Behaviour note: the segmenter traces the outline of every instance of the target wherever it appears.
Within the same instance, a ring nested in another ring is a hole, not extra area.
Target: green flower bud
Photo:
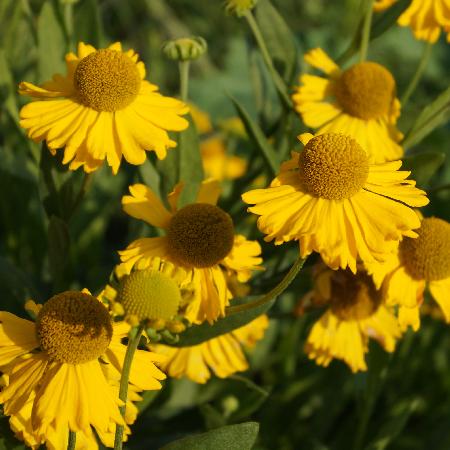
[[[191,37],[189,38],[181,38],[165,42],[162,47],[163,53],[170,59],[181,61],[185,61],[194,60],[200,57],[206,52],[207,48],[207,43],[203,38],[199,37]]]
[[[242,17],[246,12],[254,8],[258,0],[225,0],[225,8],[226,12],[230,14],[234,14],[238,17]]]

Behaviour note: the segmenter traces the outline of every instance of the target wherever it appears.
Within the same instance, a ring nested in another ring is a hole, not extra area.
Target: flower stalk
[[[75,450],[76,446],[76,432],[69,430],[69,434],[68,441],[67,450]]]
[[[371,26],[373,13],[373,0],[366,0],[366,8],[363,25],[361,38],[360,49],[359,61],[362,62],[367,59],[367,55],[370,37]]]

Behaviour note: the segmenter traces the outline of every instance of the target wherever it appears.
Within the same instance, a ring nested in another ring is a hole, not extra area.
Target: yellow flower
[[[396,160],[402,157],[403,151],[398,143],[402,137],[395,125],[400,112],[400,103],[396,96],[396,86],[395,81],[390,72],[382,66],[373,62],[359,62],[343,72],[319,47],[305,54],[305,62],[325,73],[328,78],[307,74],[303,74],[300,78],[300,85],[293,97],[296,109],[307,126],[318,130],[317,134],[332,132],[345,134],[354,137],[375,163]]]
[[[358,258],[365,262],[385,260],[403,236],[417,237],[412,230],[420,227],[420,221],[413,209],[407,206],[425,206],[428,202],[424,192],[416,188],[414,181],[406,179],[410,172],[400,171],[401,161],[374,165],[369,162],[366,154],[355,140],[341,134],[328,133],[314,137],[306,134],[299,137],[306,146],[301,153],[292,152],[292,159],[281,166],[281,172],[268,188],[249,191],[241,197],[246,203],[256,205],[247,209],[259,216],[258,227],[266,236],[265,241],[275,240],[276,245],[293,240],[299,240],[301,256],[305,257],[313,251],[319,252],[327,265],[334,269],[348,267],[355,273]]]
[[[412,0],[411,4],[400,16],[398,20],[399,25],[405,27],[410,27],[416,39],[434,43],[438,40],[441,32],[441,27],[447,34],[447,41],[450,41],[450,0]],[[375,11],[381,11],[386,9],[393,5],[398,0],[376,0],[374,7]]]
[[[31,446],[47,442],[50,448],[66,448],[69,429],[80,434],[80,439],[94,440],[92,426],[100,436],[105,433],[111,433],[115,426],[124,422],[120,414],[116,384],[121,372],[126,349],[121,340],[129,329],[129,325],[121,322],[112,323],[107,309],[95,298],[86,292],[66,291],[51,298],[41,307],[29,302],[29,306],[36,318],[35,322],[19,318],[9,312],[0,312],[0,371],[4,373],[5,386],[0,393],[0,400],[5,415],[9,416],[12,429]],[[139,350],[131,368],[130,382],[136,391],[161,389],[160,381],[166,377],[153,363],[162,361],[165,357]],[[54,442],[66,442],[63,447]]]
[[[349,271],[323,269],[317,274],[312,295],[315,303],[328,305],[327,310],[313,326],[306,341],[305,350],[309,358],[315,360],[317,364],[327,367],[333,359],[339,359],[345,362],[354,372],[367,370],[364,356],[368,349],[369,338],[375,338],[386,351],[393,352],[396,340],[401,336],[396,317],[382,304],[382,293],[377,290],[371,278],[366,273],[359,271],[355,276]]]
[[[99,168],[105,159],[115,175],[118,171],[122,156],[131,164],[141,165],[146,159],[146,150],[153,150],[159,159],[165,159],[168,148],[175,147],[177,143],[169,138],[167,131],[181,131],[188,127],[188,122],[180,116],[188,111],[187,105],[178,100],[163,96],[157,92],[158,87],[145,80],[145,68],[143,62],[138,62],[138,56],[132,49],[123,53],[121,43],[116,43],[105,49],[96,50],[94,47],[80,43],[78,47],[78,54],[70,53],[66,56],[67,75],[56,74],[51,81],[47,81],[40,87],[27,82],[20,83],[19,92],[23,95],[28,95],[38,100],[30,103],[23,107],[20,113],[20,125],[28,131],[28,136],[36,142],[45,140],[53,156],[59,148],[65,147],[63,163],[73,170],[83,165],[85,172],[91,172]]]
[[[383,287],[386,291],[386,302],[391,305],[399,305],[399,320],[402,330],[410,326],[416,331],[420,325],[419,308],[423,301],[426,287],[443,312],[446,322],[450,324],[450,224],[442,219],[432,217],[423,219],[416,239],[405,238],[400,244],[397,253],[391,256],[385,264],[368,266],[373,275],[376,283],[380,284],[384,278]]]
[[[225,6],[226,12],[230,14],[234,14],[238,17],[242,17],[246,12],[254,8],[258,0],[225,0]]]
[[[248,363],[242,348],[253,348],[263,337],[269,321],[267,315],[263,315],[248,324],[229,333],[225,334],[191,347],[173,347],[157,344],[151,346],[152,350],[169,358],[160,366],[170,376],[176,378],[186,377],[197,383],[205,383],[209,380],[212,371],[217,377],[225,378],[236,372],[248,370]]]
[[[242,158],[232,155],[227,155],[227,153],[223,139],[217,136],[214,136],[201,142],[200,147],[205,177],[209,178],[213,178],[219,181],[236,179],[240,177],[245,173],[247,166],[247,162]]]
[[[119,253],[128,274],[137,262],[141,270],[150,265],[153,257],[160,257],[186,269],[190,274],[193,284],[198,287],[199,295],[187,306],[186,317],[191,323],[202,323],[205,319],[211,322],[224,315],[231,296],[226,284],[225,270],[237,273],[245,278],[251,270],[257,270],[263,259],[259,257],[261,250],[258,243],[246,240],[242,235],[235,235],[233,222],[230,216],[216,205],[220,192],[220,186],[216,180],[209,180],[202,183],[195,203],[190,204],[178,209],[177,204],[183,185],[178,185],[168,197],[169,211],[158,198],[146,185],[136,184],[129,187],[131,195],[123,197],[122,202],[125,212],[131,216],[146,222],[165,231],[165,236],[139,239],[133,242],[124,250]]]

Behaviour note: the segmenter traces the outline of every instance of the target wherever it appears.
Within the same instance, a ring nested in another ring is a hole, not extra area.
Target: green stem
[[[180,97],[183,102],[186,102],[188,98],[188,91],[189,75],[190,61],[180,61],[179,63],[180,85]]]
[[[119,398],[123,403],[123,405],[119,407],[122,417],[125,416],[127,397],[128,397],[128,389],[129,379],[132,361],[140,340],[140,338],[144,329],[144,325],[141,324],[137,329],[131,330],[136,332],[130,336],[123,364],[121,377],[119,391]],[[114,450],[122,450],[124,429],[124,425],[117,425],[116,429],[114,445]]]
[[[415,90],[424,72],[431,54],[431,50],[433,46],[433,44],[429,42],[425,42],[424,46],[420,60],[416,70],[407,87],[401,99],[401,104],[403,108]]]
[[[262,296],[258,299],[252,302],[240,305],[231,306],[226,309],[226,316],[255,308],[269,302],[273,299],[281,295],[294,279],[302,268],[307,258],[302,258],[299,256],[297,260],[286,275],[279,284],[266,294]]]
[[[371,27],[373,12],[373,0],[366,0],[366,8],[362,31],[361,41],[360,46],[360,54],[359,61],[362,62],[366,60],[367,56],[368,48],[369,44]]]
[[[284,81],[276,70],[274,66],[270,55],[261,32],[257,23],[251,11],[247,10],[244,15],[249,25],[260,51],[263,58],[265,64],[270,73],[275,86],[280,97],[283,102],[287,108],[292,109],[292,103],[290,98],[288,94],[288,89]]]
[[[67,450],[75,450],[76,446],[76,432],[69,430],[69,432]]]
[[[72,43],[73,31],[73,2],[71,1],[66,1],[64,5],[64,20],[68,38],[69,48],[70,49]]]

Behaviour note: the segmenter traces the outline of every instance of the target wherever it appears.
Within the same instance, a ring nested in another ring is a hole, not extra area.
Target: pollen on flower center
[[[396,90],[395,81],[389,71],[379,64],[372,62],[362,62],[355,65],[343,72],[336,84],[335,93],[337,99],[344,111],[353,116],[366,120],[379,118],[389,113],[392,103],[394,99]]]
[[[181,294],[180,289],[175,280],[169,276],[156,270],[142,270],[133,272],[122,280],[118,292],[118,300],[123,306],[126,314],[136,316],[139,320],[162,319],[166,320],[171,318],[177,313],[181,300]]]
[[[87,56],[80,61],[75,71],[74,78],[74,84],[78,94],[78,98],[81,103],[97,111],[116,111],[124,108],[130,104],[135,98],[139,92],[141,81],[140,75],[136,65],[131,58],[122,52],[109,49],[101,49]]]
[[[442,219],[432,217],[423,219],[421,223],[421,228],[417,230],[418,238],[405,238],[400,244],[400,258],[408,273],[414,278],[420,280],[434,281],[450,277],[450,224]]]
[[[67,291],[51,297],[42,307],[37,317],[36,324],[37,337],[43,350],[49,355],[50,359],[63,363],[74,364],[82,364],[96,359],[104,353],[110,343],[113,331],[110,317],[106,308],[94,297],[86,293],[75,291]]]
[[[338,270],[332,274],[331,281],[331,308],[334,314],[343,320],[360,320],[368,317],[374,314],[379,307],[382,301],[382,293],[376,289],[371,277],[363,272],[359,272],[355,275],[349,270]]]
[[[307,143],[299,159],[300,177],[309,194],[331,200],[340,200],[351,197],[362,188],[368,176],[369,166],[367,155],[361,147],[354,139],[341,134],[327,133],[313,138]]]
[[[167,233],[169,253],[174,260],[182,265],[201,268],[210,267],[216,264],[228,255],[233,246],[234,238],[234,228],[232,220],[230,216],[218,207],[210,204],[202,203],[196,203],[185,206],[178,211],[171,220]]]

